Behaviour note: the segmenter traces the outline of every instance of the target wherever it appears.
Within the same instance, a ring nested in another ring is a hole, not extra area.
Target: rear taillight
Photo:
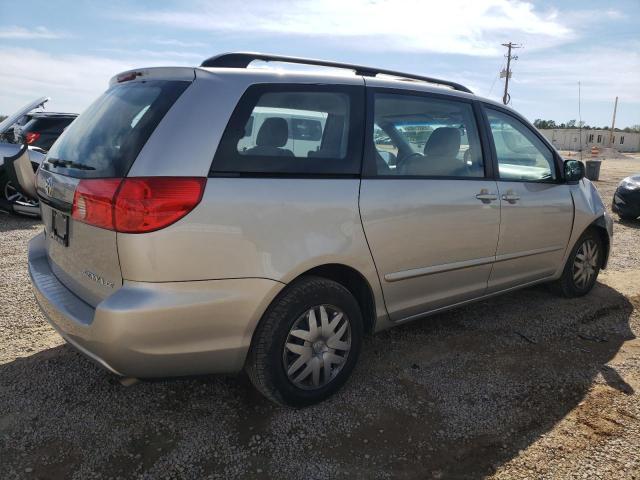
[[[121,179],[87,179],[80,181],[76,189],[72,209],[72,218],[81,222],[102,228],[114,230],[113,213],[113,204],[116,193],[122,181]]]
[[[42,135],[38,132],[29,132],[25,134],[25,139],[26,143],[30,145],[37,141],[40,137]]]
[[[146,178],[135,178],[125,179],[117,195],[115,203],[115,229],[120,232],[135,233],[149,232],[163,228],[177,221],[191,211],[201,200],[205,184],[205,178],[161,177],[150,177]]]
[[[142,233],[162,229],[182,218],[200,202],[206,182],[206,178],[192,177],[145,177],[143,178],[111,179],[91,179],[81,180],[76,190],[72,211],[72,217],[79,221],[96,226],[125,233]]]

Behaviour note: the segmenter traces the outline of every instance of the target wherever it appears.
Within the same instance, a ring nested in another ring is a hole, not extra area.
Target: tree
[[[536,119],[534,122],[534,126],[539,129],[551,129],[558,128],[553,120],[548,120]]]
[[[576,120],[574,119],[570,120],[569,120],[566,125],[567,128],[576,128]]]

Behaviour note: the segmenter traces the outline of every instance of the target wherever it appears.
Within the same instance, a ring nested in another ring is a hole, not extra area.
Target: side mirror
[[[577,160],[565,160],[564,163],[564,178],[566,182],[574,184],[578,182],[585,177],[585,166],[581,161]]]

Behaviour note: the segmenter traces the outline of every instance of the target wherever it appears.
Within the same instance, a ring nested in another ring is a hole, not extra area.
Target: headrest
[[[256,141],[256,145],[259,146],[282,147],[287,143],[288,137],[288,125],[285,119],[280,117],[270,117],[265,119],[259,130]]]
[[[516,135],[514,132],[503,130],[502,135],[504,142],[508,148],[512,151],[518,151],[518,140]]]
[[[432,132],[424,148],[424,152],[425,156],[439,156],[454,157],[459,153],[461,142],[461,134],[459,128],[449,127],[441,127]]]

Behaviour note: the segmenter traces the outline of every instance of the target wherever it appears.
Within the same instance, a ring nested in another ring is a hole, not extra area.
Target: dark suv
[[[31,119],[24,125],[16,129],[15,133],[17,141],[21,137],[28,144],[45,150],[49,150],[55,141],[61,134],[64,130],[78,115],[71,113],[64,113],[43,112],[31,114]]]

